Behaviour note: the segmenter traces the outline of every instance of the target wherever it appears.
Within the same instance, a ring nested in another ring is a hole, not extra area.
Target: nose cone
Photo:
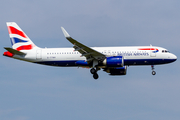
[[[177,60],[177,56],[173,54],[172,53],[171,58],[173,61],[173,62]]]

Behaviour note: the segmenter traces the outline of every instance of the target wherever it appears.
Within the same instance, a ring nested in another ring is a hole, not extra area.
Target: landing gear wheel
[[[155,75],[157,73],[154,71],[152,71],[152,75]]]
[[[95,68],[93,68],[90,70],[91,74],[95,74],[96,72]]]
[[[93,78],[95,79],[99,79],[97,78],[99,77],[97,73],[95,73],[94,75],[93,73]]]

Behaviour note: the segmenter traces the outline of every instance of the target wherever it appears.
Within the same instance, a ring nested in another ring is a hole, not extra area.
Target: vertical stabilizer
[[[30,50],[36,47],[36,46],[30,39],[23,31],[15,22],[9,22],[5,23],[7,24],[9,34],[12,46],[12,48],[18,50],[18,51],[23,50]]]

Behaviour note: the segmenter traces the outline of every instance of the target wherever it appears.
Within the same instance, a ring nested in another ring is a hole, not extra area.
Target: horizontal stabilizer
[[[11,48],[4,47],[4,49],[5,49],[11,53],[13,54],[22,55],[26,55],[26,53],[21,52]]]

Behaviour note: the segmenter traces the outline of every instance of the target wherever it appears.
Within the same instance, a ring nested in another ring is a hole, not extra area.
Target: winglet
[[[67,32],[62,26],[61,28],[65,37],[67,38],[71,37],[70,36]]]

